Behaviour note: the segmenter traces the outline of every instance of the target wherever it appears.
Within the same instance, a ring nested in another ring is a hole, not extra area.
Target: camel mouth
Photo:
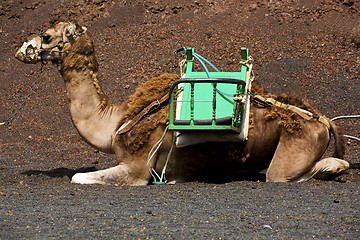
[[[34,41],[30,41],[28,42],[24,42],[24,43],[20,49],[16,52],[15,57],[19,60],[25,63],[29,64],[33,64],[37,63],[40,59],[40,52],[36,46],[33,42]]]

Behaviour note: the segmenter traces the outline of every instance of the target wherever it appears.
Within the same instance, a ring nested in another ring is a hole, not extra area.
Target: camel
[[[164,104],[157,106],[152,112],[138,119],[137,123],[124,133],[119,133],[144,107],[168,92],[172,82],[178,79],[178,75],[166,74],[153,79],[141,86],[129,100],[119,105],[109,105],[105,94],[98,82],[97,73],[99,66],[94,53],[94,46],[85,28],[69,22],[60,22],[39,35],[25,42],[15,55],[18,60],[28,64],[33,64],[43,61],[51,61],[57,65],[65,83],[72,121],[82,138],[89,144],[100,151],[116,155],[118,165],[107,169],[91,172],[74,174],[71,183],[86,184],[129,185],[131,186],[151,184],[152,170],[159,173],[166,168],[166,182],[202,181],[206,182],[229,181],[240,179],[248,174],[256,174],[266,169],[266,182],[303,182],[312,178],[323,179],[330,179],[343,173],[349,168],[349,163],[344,160],[345,148],[345,141],[340,128],[327,119],[328,127],[314,118],[306,120],[286,110],[275,107],[264,107],[252,101],[250,112],[250,124],[247,141],[223,142],[211,141],[178,148],[173,144],[176,137],[173,132],[167,130],[168,106]],[[320,116],[319,112],[305,101],[283,95],[273,96],[277,100],[296,105]],[[321,159],[330,142],[330,132],[334,137],[335,150],[333,157]],[[253,84],[252,91],[262,92],[258,85]],[[145,101],[155,95],[155,100]],[[143,100],[138,99],[145,94]],[[152,156],[149,162],[150,152]]]

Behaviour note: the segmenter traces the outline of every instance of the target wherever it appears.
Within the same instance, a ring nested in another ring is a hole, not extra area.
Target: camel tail
[[[344,159],[345,152],[346,148],[346,139],[344,135],[344,131],[342,127],[336,126],[335,123],[329,120],[330,126],[330,131],[334,137],[335,141],[335,151],[333,155],[333,157]]]

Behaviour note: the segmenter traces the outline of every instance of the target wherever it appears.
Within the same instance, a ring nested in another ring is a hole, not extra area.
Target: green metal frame
[[[184,56],[186,56],[186,64],[184,70],[185,74],[178,80],[173,83],[170,89],[169,108],[169,129],[178,131],[185,130],[224,130],[229,129],[240,132],[242,111],[243,111],[243,105],[239,111],[235,111],[239,107],[237,102],[232,99],[236,96],[243,95],[245,92],[246,78],[248,69],[248,65],[242,64],[239,72],[209,72],[199,56],[195,54],[193,48],[187,48]],[[199,60],[205,68],[206,72],[194,72],[194,58]],[[248,61],[248,50],[245,48],[241,48],[241,55],[243,62]]]

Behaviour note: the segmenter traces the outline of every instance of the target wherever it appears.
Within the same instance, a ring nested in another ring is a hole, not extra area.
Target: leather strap
[[[169,99],[169,94],[166,94],[159,100],[154,101],[145,108],[132,119],[121,126],[117,131],[115,135],[115,136],[119,134],[123,134],[129,131],[146,115],[152,112],[159,107],[165,102]]]
[[[252,97],[259,101],[270,105],[274,105],[278,107],[290,110],[296,113],[300,116],[306,120],[309,120],[313,118],[317,119],[318,121],[322,123],[329,129],[330,129],[330,124],[327,119],[323,116],[318,116],[308,111],[295,106],[282,103],[271,98],[267,98],[257,95],[256,95]]]

